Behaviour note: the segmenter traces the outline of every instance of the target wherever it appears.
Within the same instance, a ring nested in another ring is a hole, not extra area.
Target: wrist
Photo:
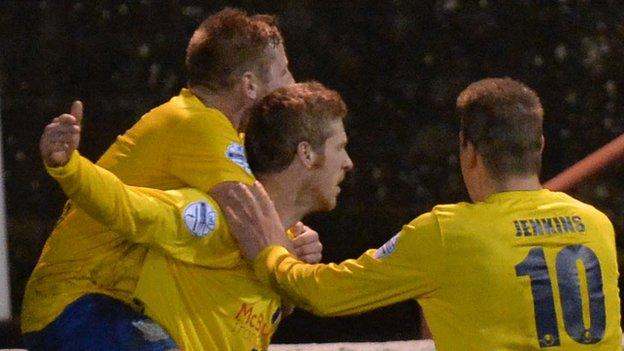
[[[44,161],[44,165],[48,173],[53,177],[59,177],[71,173],[77,169],[79,164],[80,155],[78,151],[74,150],[71,155],[69,159],[65,164],[56,166],[49,165]]]

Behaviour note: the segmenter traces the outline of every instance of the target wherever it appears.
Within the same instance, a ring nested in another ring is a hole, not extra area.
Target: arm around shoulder
[[[270,247],[261,252],[253,263],[257,276],[278,291],[291,299],[300,307],[322,316],[348,315],[363,312],[411,298],[417,298],[435,292],[439,285],[439,276],[444,264],[439,261],[443,259],[439,227],[434,215],[427,213],[404,226],[402,230],[379,249],[368,250],[358,258],[344,261],[339,264],[322,264],[310,265],[299,261],[282,248]]]

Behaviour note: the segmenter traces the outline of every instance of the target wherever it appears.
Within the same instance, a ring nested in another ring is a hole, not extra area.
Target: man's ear
[[[544,150],[545,146],[545,139],[543,135],[541,137],[540,143],[541,142],[540,154],[542,154]]]
[[[318,154],[314,151],[310,143],[306,141],[301,141],[297,146],[297,157],[299,160],[305,167],[310,169],[313,168],[317,161]]]
[[[477,165],[479,157],[480,157],[477,152],[476,148],[472,142],[463,138],[463,135],[460,135],[461,143],[460,147],[463,154],[467,163],[466,166],[473,169]]]
[[[242,76],[241,81],[241,91],[243,95],[247,98],[251,100],[255,100],[259,97],[259,93],[258,78],[254,73],[250,71],[246,71]]]

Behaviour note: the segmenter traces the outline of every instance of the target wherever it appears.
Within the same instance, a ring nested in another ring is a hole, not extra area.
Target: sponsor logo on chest
[[[242,303],[238,311],[234,316],[235,324],[235,331],[242,334],[246,338],[260,337],[265,338],[269,338],[281,318],[281,308],[278,307],[273,316],[269,318],[265,309],[258,310],[254,304]]]

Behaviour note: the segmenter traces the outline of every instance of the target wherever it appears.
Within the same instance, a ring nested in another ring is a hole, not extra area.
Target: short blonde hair
[[[287,86],[276,90],[257,102],[251,110],[245,138],[245,145],[249,163],[253,172],[257,174],[267,174],[281,171],[289,165],[295,156],[299,142],[308,141],[314,149],[322,153],[322,149],[329,134],[329,123],[336,120],[343,120],[347,114],[347,108],[339,93],[324,86],[317,82],[306,82]]]

